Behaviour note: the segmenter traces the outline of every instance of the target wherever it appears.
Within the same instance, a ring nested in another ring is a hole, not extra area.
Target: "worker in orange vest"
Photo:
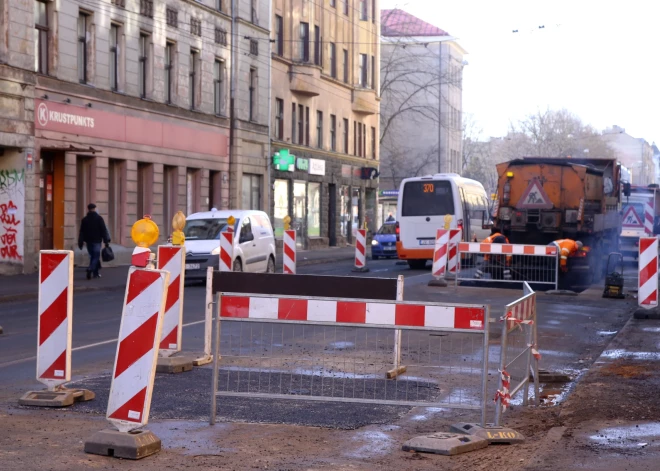
[[[495,228],[491,228],[491,235],[483,240],[482,243],[487,244],[497,243],[502,244],[509,244],[509,240],[503,235]],[[506,265],[503,272],[503,276],[505,280],[510,280],[511,276],[510,267],[512,259],[512,255],[506,255]],[[475,278],[479,279],[483,277],[484,272],[478,267],[475,274]],[[490,262],[491,256],[487,253],[484,257],[484,262]]]
[[[560,269],[564,272],[568,271],[567,263],[568,257],[573,255],[583,248],[583,243],[580,241],[576,241],[569,239],[562,239],[551,242],[550,246],[555,246],[558,248],[560,259]]]

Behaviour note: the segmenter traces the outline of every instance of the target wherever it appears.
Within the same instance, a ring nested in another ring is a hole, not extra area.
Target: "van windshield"
[[[201,219],[187,220],[184,230],[183,230],[186,240],[208,240],[219,239],[221,231],[226,230],[227,226],[227,220],[220,218],[213,218],[211,219]]]
[[[454,215],[454,204],[451,183],[448,181],[422,181],[408,182],[404,185],[402,207],[402,216],[411,216]]]

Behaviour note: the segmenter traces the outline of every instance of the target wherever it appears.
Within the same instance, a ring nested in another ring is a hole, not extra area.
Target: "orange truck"
[[[621,201],[620,166],[615,159],[581,159],[525,157],[496,165],[498,176],[497,209],[493,218],[495,226],[514,244],[546,245],[555,240],[568,238],[581,241],[586,248],[569,260],[569,271],[586,271],[598,276],[603,272],[603,257],[618,250],[621,225],[620,205]]]

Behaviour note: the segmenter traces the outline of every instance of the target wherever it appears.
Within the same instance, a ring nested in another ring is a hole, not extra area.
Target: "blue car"
[[[385,258],[397,258],[396,241],[396,222],[385,222],[380,228],[374,236],[371,245],[371,250],[372,260],[376,260],[382,257]]]

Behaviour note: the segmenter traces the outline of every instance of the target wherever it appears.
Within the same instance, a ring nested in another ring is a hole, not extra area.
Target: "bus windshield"
[[[403,191],[402,210],[402,216],[413,216],[454,215],[454,204],[451,183],[448,181],[414,181],[405,183]]]

